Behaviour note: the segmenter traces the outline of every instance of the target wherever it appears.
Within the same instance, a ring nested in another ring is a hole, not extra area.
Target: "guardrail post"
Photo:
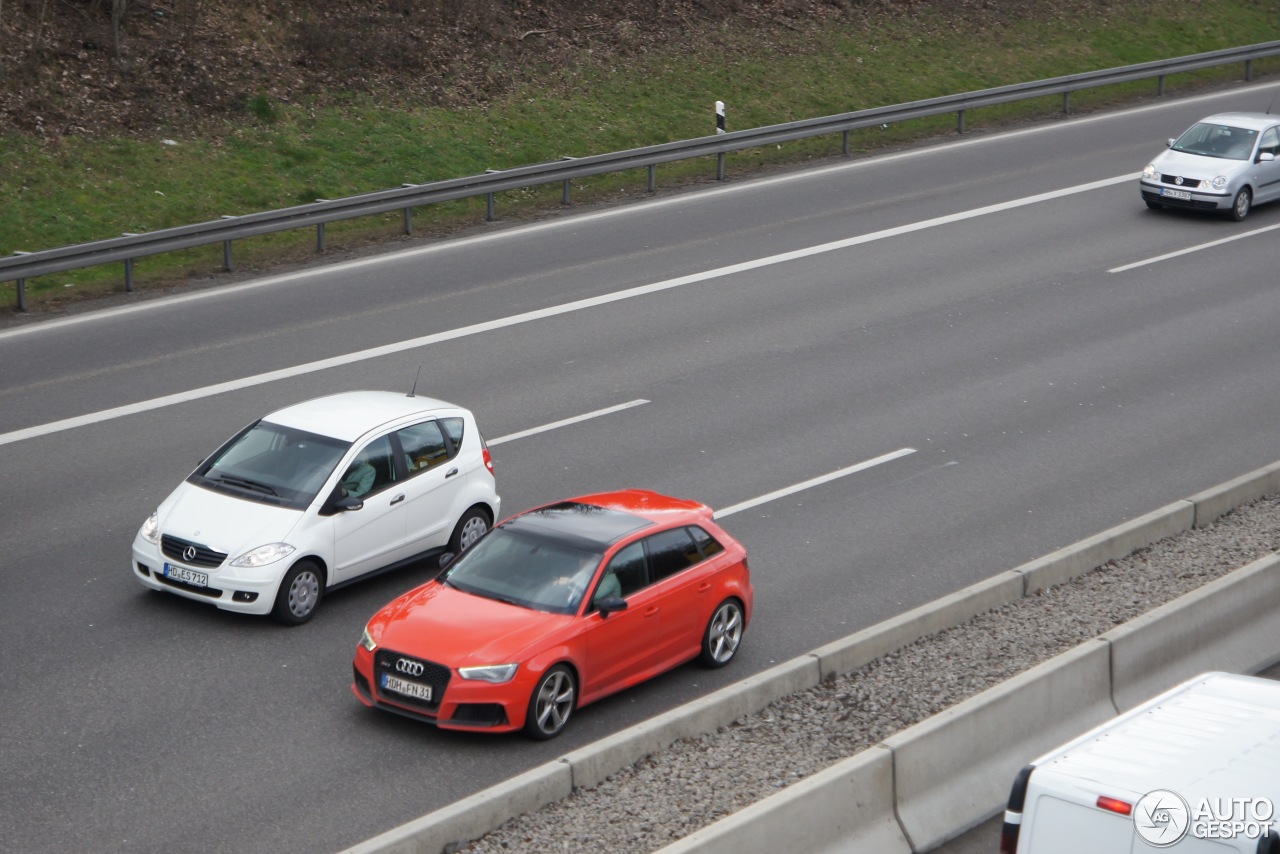
[[[963,135],[965,127],[965,111],[960,109],[957,113],[957,132]]]
[[[1063,92],[1063,114],[1070,114],[1070,92]]]
[[[126,258],[124,262],[125,268],[125,286],[126,292],[134,292],[133,267],[133,258]],[[122,237],[133,237],[138,235],[134,233],[123,233]]]
[[[232,240],[223,240],[223,270],[230,273],[233,269],[231,244]],[[224,220],[238,218],[232,215],[224,215],[220,217]]]
[[[656,193],[656,165],[651,163],[648,167],[648,193]]]
[[[1165,75],[1158,75],[1158,96],[1163,97],[1165,93],[1165,82],[1166,78]]]
[[[1252,66],[1253,60],[1249,59],[1245,61],[1245,81],[1247,82],[1252,80]]]
[[[403,209],[403,230],[404,234],[408,235],[412,234],[412,224],[411,217],[413,208],[407,207]],[[411,188],[418,185],[408,183],[403,183],[402,188]]]
[[[571,179],[564,179],[563,183],[562,198],[562,204],[566,206],[571,204]],[[569,161],[577,159],[577,158],[570,156],[563,156],[559,159],[563,161]]]
[[[847,129],[842,134],[842,155],[845,157],[851,157],[851,131]]]
[[[16,281],[16,288],[17,310],[20,312],[26,312],[25,285],[25,278],[18,278]],[[30,252],[18,251],[14,251],[13,255],[18,256],[31,254]]]
[[[317,230],[316,251],[322,254],[325,250],[325,223],[321,222],[317,224]],[[321,198],[314,201],[317,203],[322,203],[330,200]]]
[[[495,194],[491,192],[486,194],[486,220],[490,222],[494,221],[495,217]]]
[[[725,154],[722,152],[717,155],[717,165],[716,180],[723,180],[725,176]]]

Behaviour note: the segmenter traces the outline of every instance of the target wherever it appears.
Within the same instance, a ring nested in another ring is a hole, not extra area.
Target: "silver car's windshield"
[[[576,613],[603,555],[599,552],[583,549],[562,541],[498,527],[462,554],[443,577],[444,583],[468,593],[536,610],[567,614]]]
[[[1259,131],[1226,125],[1200,122],[1187,131],[1172,144],[1171,149],[1180,152],[1231,160],[1245,160],[1250,159]]]
[[[187,480],[191,483],[258,502],[302,510],[311,503],[349,447],[350,443],[304,431],[260,421],[240,433],[207,459]]]

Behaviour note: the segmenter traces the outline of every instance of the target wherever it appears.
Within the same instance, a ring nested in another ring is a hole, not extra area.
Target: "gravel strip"
[[[567,799],[516,818],[459,850],[475,854],[596,850],[649,854],[1000,682],[1276,550],[1280,540],[1280,496],[1270,496],[1226,514],[1211,526],[1169,538],[1071,581],[984,614],[810,689],[786,697],[711,734],[682,740],[614,774],[595,787],[576,791]]]

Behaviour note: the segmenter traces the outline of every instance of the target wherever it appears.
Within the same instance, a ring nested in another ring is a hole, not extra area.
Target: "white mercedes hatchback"
[[[133,544],[133,572],[144,585],[237,612],[272,615],[280,622],[294,626],[310,619],[326,592],[369,575],[423,559],[460,553],[486,533],[501,512],[490,453],[470,411],[439,400],[384,391],[357,391],[318,398],[279,410],[245,427],[200,464],[140,527]]]

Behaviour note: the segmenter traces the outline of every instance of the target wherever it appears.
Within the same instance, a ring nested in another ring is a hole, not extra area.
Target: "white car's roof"
[[[1224,125],[1260,131],[1280,123],[1280,114],[1273,114],[1250,112],[1235,112],[1216,114],[1203,119],[1201,123],[1207,124]]]
[[[373,429],[400,419],[446,410],[453,413],[461,411],[459,407],[441,400],[423,396],[415,396],[389,391],[353,391],[313,399],[278,410],[265,417],[269,422],[351,442]]]

